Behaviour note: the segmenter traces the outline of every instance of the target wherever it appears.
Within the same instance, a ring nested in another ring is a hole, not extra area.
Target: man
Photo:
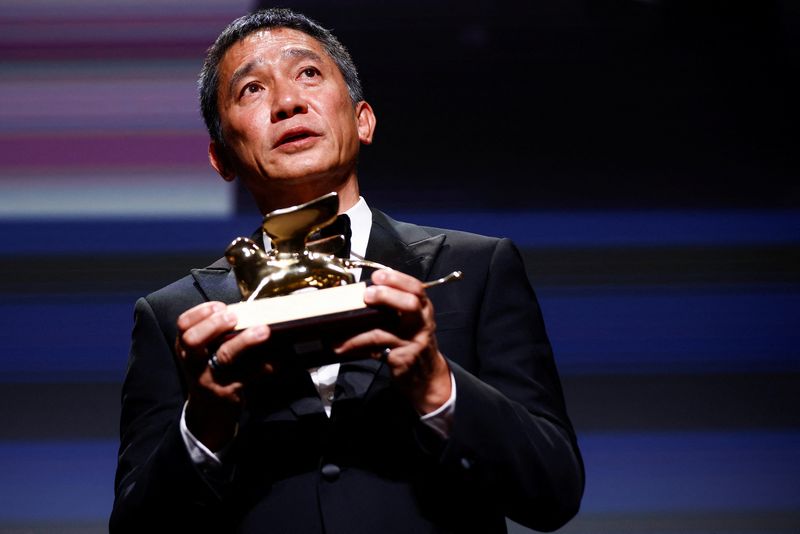
[[[356,164],[360,145],[371,143],[376,122],[372,108],[363,99],[357,73],[346,50],[328,31],[301,15],[282,9],[258,12],[232,22],[209,50],[200,81],[202,110],[211,136],[209,162],[226,181],[239,177],[254,196],[262,213],[302,203],[334,190],[352,223],[352,254],[393,267],[373,272],[365,303],[397,309],[401,320],[398,328],[369,330],[344,341],[334,349],[347,362],[312,369],[266,364],[229,382],[214,371],[232,365],[245,351],[270,339],[269,326],[255,326],[216,346],[236,322],[226,305],[241,300],[230,266],[222,260],[138,301],[130,359],[123,391],[121,440],[111,532],[265,532],[336,533],[505,532],[505,516],[542,531],[559,528],[577,512],[583,488],[583,468],[539,310],[517,251],[509,241],[400,223],[369,207],[359,195]],[[463,269],[466,280],[425,290],[420,280],[433,280],[457,269]]]

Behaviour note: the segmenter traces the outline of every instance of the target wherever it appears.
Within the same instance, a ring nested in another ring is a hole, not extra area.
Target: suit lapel
[[[227,262],[224,258],[207,267],[200,269],[192,269],[191,273],[194,278],[196,283],[207,300],[214,301],[219,301],[229,304],[235,303],[241,301],[241,294],[238,288],[236,280],[232,270],[227,264]]]
[[[445,240],[445,234],[432,235],[420,227],[395,221],[377,210],[373,210],[373,223],[366,253],[366,259],[381,263],[422,280],[426,279],[435,259]]]
[[[241,293],[238,288],[235,276],[231,267],[226,258],[222,257],[209,266],[201,269],[192,269],[191,273],[201,291],[207,300],[214,301],[218,301],[230,304],[238,302],[242,300]],[[263,233],[260,227],[254,231],[250,237],[259,247],[264,248],[263,239]]]

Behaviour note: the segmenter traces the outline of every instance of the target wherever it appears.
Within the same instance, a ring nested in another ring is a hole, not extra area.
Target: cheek
[[[251,156],[255,157],[263,152],[265,142],[265,134],[258,129],[256,125],[252,124],[237,132],[235,137],[235,141],[238,151],[246,156]]]
[[[265,116],[263,111],[255,107],[244,111],[239,110],[232,116],[227,125],[227,129],[231,132],[232,136],[241,139],[252,139],[257,137],[263,133],[261,125],[269,124],[269,115]]]
[[[359,146],[358,132],[356,123],[352,114],[346,113],[341,113],[338,118],[338,131],[341,150],[348,152]]]

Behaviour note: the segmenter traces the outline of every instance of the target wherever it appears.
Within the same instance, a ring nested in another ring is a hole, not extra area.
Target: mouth
[[[298,146],[303,144],[303,141],[320,136],[317,133],[304,127],[296,127],[288,130],[283,133],[274,144],[273,148],[278,148],[284,146]]]

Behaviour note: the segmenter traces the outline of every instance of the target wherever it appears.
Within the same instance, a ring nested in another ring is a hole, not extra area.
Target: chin
[[[334,184],[343,181],[348,174],[344,168],[337,166],[319,165],[318,161],[311,165],[302,165],[294,167],[287,167],[270,176],[271,180],[283,182],[290,182],[298,184],[305,184],[317,182],[328,182]]]

